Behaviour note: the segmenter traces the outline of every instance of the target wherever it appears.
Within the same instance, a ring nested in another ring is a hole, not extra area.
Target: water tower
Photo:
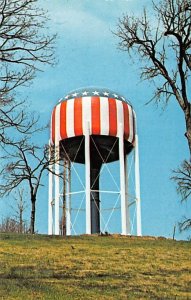
[[[51,131],[50,144],[55,156],[63,159],[68,167],[66,172],[73,171],[69,167],[75,162],[85,165],[85,183],[84,187],[85,199],[85,214],[86,234],[100,233],[100,172],[103,165],[119,160],[120,195],[121,211],[121,234],[126,235],[131,234],[129,213],[128,184],[126,162],[126,158],[132,150],[135,154],[135,199],[137,223],[137,235],[141,235],[141,220],[140,197],[139,170],[138,143],[138,138],[136,132],[136,122],[135,113],[131,104],[118,94],[108,89],[89,88],[74,91],[65,96],[55,107],[52,113],[51,120]],[[69,186],[70,176],[66,176],[65,188],[64,192],[60,190],[60,178],[49,172],[49,199],[48,222],[48,234],[60,235],[60,197],[65,197],[66,234],[71,235],[71,219],[70,202],[69,197],[72,193]],[[59,174],[59,163],[55,162],[55,166],[49,166],[54,169],[54,174]]]

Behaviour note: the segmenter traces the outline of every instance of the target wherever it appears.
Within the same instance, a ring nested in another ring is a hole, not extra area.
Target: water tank
[[[99,188],[99,175],[102,164],[112,162],[119,159],[119,138],[121,127],[123,132],[124,146],[124,156],[130,153],[134,146],[135,134],[135,114],[131,104],[121,95],[108,89],[92,88],[83,88],[85,89],[76,90],[69,93],[54,107],[51,118],[51,144],[59,143],[61,157],[68,159],[72,162],[85,163],[85,135],[88,126],[90,140],[89,145],[90,167],[91,202],[91,233],[100,233],[100,218],[99,209],[100,205]]]

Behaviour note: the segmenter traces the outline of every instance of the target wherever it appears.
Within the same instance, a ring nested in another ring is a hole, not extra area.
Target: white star
[[[102,93],[105,95],[103,96],[109,96],[109,93],[107,92]]]
[[[120,97],[116,94],[114,94],[112,95],[116,98]]]
[[[69,95],[67,95],[66,94],[65,99],[68,99],[69,97]]]
[[[75,93],[71,95],[74,97],[75,97],[79,94],[75,92]]]
[[[99,95],[99,92],[95,91],[94,90],[93,95]]]
[[[125,101],[125,98],[123,97],[120,98],[124,101]]]
[[[85,91],[82,93],[82,95],[87,96],[89,92]]]

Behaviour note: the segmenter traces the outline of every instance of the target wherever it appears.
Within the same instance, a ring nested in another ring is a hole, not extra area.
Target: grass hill
[[[191,242],[181,241],[175,241],[162,238],[147,238],[112,236],[89,236],[69,237],[65,238],[61,237],[54,237],[39,235],[29,236],[31,235],[0,234],[0,299],[25,299],[23,300],[33,299],[105,299],[191,299]]]

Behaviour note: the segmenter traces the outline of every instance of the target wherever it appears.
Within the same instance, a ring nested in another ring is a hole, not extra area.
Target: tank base
[[[91,157],[93,158],[92,163],[96,168],[100,165],[105,162],[107,163],[119,160],[119,141],[118,137],[109,136],[91,135],[90,138],[90,149]],[[64,140],[60,141],[60,151],[61,155],[65,157],[70,159],[70,161],[76,161],[74,162],[85,164],[85,147],[84,136],[78,136],[76,137],[68,138]],[[125,140],[124,141],[124,150],[125,154],[130,153],[133,148],[132,144]]]

